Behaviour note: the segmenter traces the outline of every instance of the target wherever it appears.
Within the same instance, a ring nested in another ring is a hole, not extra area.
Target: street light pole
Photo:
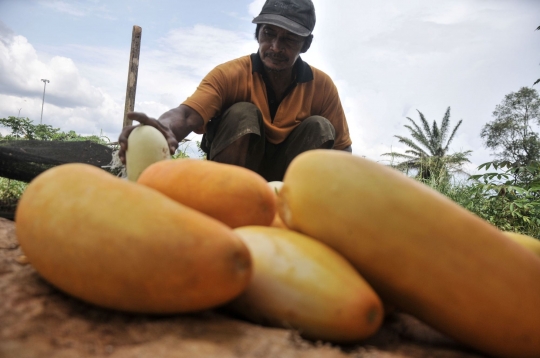
[[[43,108],[44,104],[45,92],[46,84],[50,82],[48,79],[42,79],[40,80],[44,82],[44,88],[43,95],[42,106],[41,115],[40,124],[42,124]]]

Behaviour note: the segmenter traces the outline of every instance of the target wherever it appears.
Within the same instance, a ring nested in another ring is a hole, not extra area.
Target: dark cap
[[[252,23],[259,24],[271,24],[285,29],[300,36],[306,36],[310,35],[314,28],[316,20],[314,6],[311,0],[267,0],[264,5],[259,16],[253,19]]]

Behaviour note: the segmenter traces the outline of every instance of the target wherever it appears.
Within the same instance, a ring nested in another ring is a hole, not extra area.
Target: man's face
[[[278,72],[292,68],[297,58],[299,57],[305,38],[290,32],[282,28],[273,25],[263,24],[259,31],[259,52],[266,69],[271,71]]]

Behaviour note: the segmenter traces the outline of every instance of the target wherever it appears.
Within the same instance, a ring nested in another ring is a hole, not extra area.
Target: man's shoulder
[[[215,67],[222,70],[241,69],[246,69],[251,68],[251,59],[250,55],[246,55],[232,60],[227,61]]]
[[[305,81],[305,85],[309,86],[313,86],[318,89],[324,89],[324,92],[330,91],[332,92],[337,90],[336,86],[334,82],[330,76],[325,72],[311,65],[304,62],[310,69],[312,81]]]
[[[309,65],[312,71],[314,80],[317,81],[329,82],[333,83],[333,81],[331,77],[325,72],[324,71],[317,68],[312,65]]]

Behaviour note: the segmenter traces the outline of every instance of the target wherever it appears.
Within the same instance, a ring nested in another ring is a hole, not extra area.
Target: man
[[[155,120],[142,113],[130,112],[128,118],[157,128],[166,136],[172,154],[182,139],[192,132],[203,134],[201,145],[209,160],[242,166],[259,173],[268,181],[282,180],[288,165],[299,154],[305,151],[319,148],[352,151],[347,123],[335,85],[326,74],[302,61],[300,54],[309,50],[313,37],[312,32],[315,25],[315,10],[311,0],[267,0],[260,14],[252,22],[257,24],[255,35],[259,45],[258,53],[247,56],[219,65],[205,77],[193,95],[176,108],[170,110]],[[127,138],[134,126],[124,128],[119,138],[121,147],[119,155],[124,164]]]

